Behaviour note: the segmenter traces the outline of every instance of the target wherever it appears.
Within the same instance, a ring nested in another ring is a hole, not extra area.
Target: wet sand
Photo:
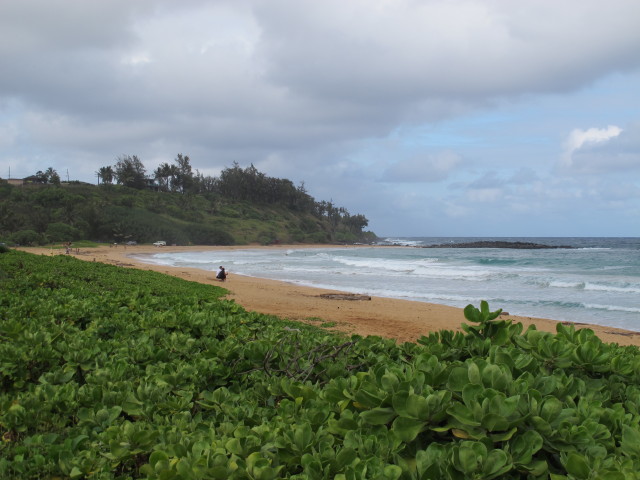
[[[320,245],[216,247],[204,246],[181,247],[177,246],[158,247],[143,245],[127,247],[120,245],[81,249],[77,254],[74,248],[71,254],[79,259],[106,263],[124,267],[157,271],[192,281],[224,287],[229,292],[226,298],[231,299],[248,310],[317,325],[349,334],[372,335],[395,339],[399,342],[412,342],[424,335],[443,329],[461,330],[460,324],[466,322],[462,309],[438,304],[348,294],[344,292],[299,286],[283,282],[239,275],[230,272],[226,282],[215,280],[215,273],[193,268],[171,267],[147,264],[131,257],[131,255],[153,254],[158,252],[250,249],[327,248],[331,246]],[[640,332],[632,332],[614,328],[595,325],[575,324],[577,328],[591,328],[604,342],[614,342],[619,344],[640,346]],[[524,323],[524,328],[534,323],[539,330],[555,332],[557,322],[549,319],[505,315],[501,317]],[[64,249],[37,248],[33,247],[20,250],[42,255],[64,255]]]

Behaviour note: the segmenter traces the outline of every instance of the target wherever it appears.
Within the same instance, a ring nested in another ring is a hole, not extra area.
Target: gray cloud
[[[451,151],[444,151],[433,154],[415,156],[409,159],[395,163],[388,168],[382,175],[381,180],[389,182],[400,182],[417,183],[434,182],[442,180],[448,177],[450,173],[460,166],[462,159],[460,155]]]
[[[242,165],[253,163],[270,174],[307,182],[312,194],[361,210],[385,225],[391,208],[396,218],[420,214],[426,205],[461,216],[474,211],[474,203],[493,203],[522,188],[514,201],[526,205],[525,193],[534,197],[541,174],[519,157],[509,171],[490,176],[486,159],[429,137],[414,149],[406,149],[389,136],[404,125],[440,124],[473,113],[488,111],[501,102],[520,102],[542,94],[560,95],[585,88],[613,73],[640,69],[639,3],[634,0],[568,2],[491,0],[479,1],[356,0],[352,1],[249,0],[187,1],[151,0],[67,1],[24,0],[0,2],[0,145],[6,153],[0,162],[28,170],[17,174],[27,175],[51,165],[61,170],[70,169],[79,179],[92,180],[94,171],[124,153],[138,155],[149,169],[181,152],[189,154],[196,169],[213,174],[237,160]],[[572,151],[570,172],[638,171],[638,128],[620,124],[624,133],[604,144],[584,145]],[[429,184],[416,191],[405,188],[411,183]]]
[[[464,98],[546,91],[560,91],[588,83],[605,71],[637,68],[639,60],[635,48],[640,40],[635,20],[640,13],[640,5],[625,1],[612,2],[605,9],[599,1],[582,2],[579,9],[569,3],[496,1],[488,2],[420,2],[408,0],[391,3],[385,2],[353,1],[347,5],[337,0],[316,3],[276,0],[255,8],[265,36],[259,47],[266,59],[268,77],[305,95],[340,98],[345,101],[409,103],[434,97]]]

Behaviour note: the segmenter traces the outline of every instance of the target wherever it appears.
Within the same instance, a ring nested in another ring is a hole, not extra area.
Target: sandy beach
[[[157,271],[192,281],[224,287],[229,292],[226,298],[231,299],[246,309],[287,319],[327,326],[327,328],[350,334],[373,335],[395,339],[399,342],[414,341],[423,335],[443,329],[460,330],[460,324],[466,321],[462,309],[443,305],[386,298],[346,294],[342,292],[299,286],[283,282],[238,275],[231,272],[226,282],[222,283],[214,278],[216,273],[192,268],[177,268],[147,264],[130,257],[134,255],[151,254],[161,251],[192,251],[254,249],[299,248],[314,247],[327,248],[327,245],[259,246],[225,247],[195,246],[184,247],[176,246],[158,247],[143,245],[127,247],[120,245],[73,250],[72,256],[82,260],[107,263],[123,267]],[[595,325],[575,324],[577,328],[591,328],[603,341],[627,345],[640,346],[640,332],[632,332],[614,328]],[[505,315],[502,317],[523,323],[525,328],[534,323],[539,330],[555,332],[557,322],[549,319]],[[63,255],[65,250],[32,247],[19,249],[41,255]]]

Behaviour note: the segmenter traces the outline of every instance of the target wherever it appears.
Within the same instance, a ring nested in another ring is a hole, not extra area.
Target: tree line
[[[257,170],[253,164],[243,169],[237,162],[222,171],[219,177],[205,176],[192,168],[189,156],[178,153],[173,164],[162,163],[153,172],[152,176],[147,175],[145,166],[137,156],[124,155],[119,157],[115,165],[102,167],[95,173],[103,185],[115,183],[137,189],[151,189],[160,191],[196,194],[214,193],[233,201],[246,201],[251,203],[280,204],[290,209],[327,218],[333,226],[344,225],[353,233],[361,233],[368,225],[368,219],[362,214],[351,215],[346,208],[334,205],[332,201],[317,201],[308,194],[303,183],[297,187],[290,180],[271,177]]]
[[[129,239],[146,242],[161,238],[173,243],[213,244],[293,242],[313,243],[371,241],[376,235],[363,231],[369,222],[363,214],[351,215],[346,208],[337,206],[331,201],[317,201],[307,192],[303,183],[296,187],[292,181],[268,176],[251,165],[243,169],[236,163],[222,171],[218,177],[205,176],[193,169],[188,156],[179,154],[171,164],[163,163],[149,176],[144,165],[137,156],[120,156],[114,165],[102,167],[97,171],[98,186],[77,182],[60,182],[60,175],[51,167],[26,178],[24,188],[0,183],[0,242],[4,239],[20,244],[85,239],[104,241],[125,241]]]

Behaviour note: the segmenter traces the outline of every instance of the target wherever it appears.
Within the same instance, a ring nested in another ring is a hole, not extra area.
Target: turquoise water
[[[514,315],[541,317],[564,321],[604,325],[640,331],[640,238],[441,238],[387,238],[384,248],[367,246],[329,248],[253,249],[230,251],[172,253],[167,251],[140,259],[154,263],[212,270],[223,264],[230,273],[280,280],[297,284],[378,296],[428,302],[461,307],[487,299],[492,309],[500,308]],[[572,249],[523,250],[483,248],[420,248],[428,245],[474,241],[476,240],[524,241],[554,245],[570,245]]]

